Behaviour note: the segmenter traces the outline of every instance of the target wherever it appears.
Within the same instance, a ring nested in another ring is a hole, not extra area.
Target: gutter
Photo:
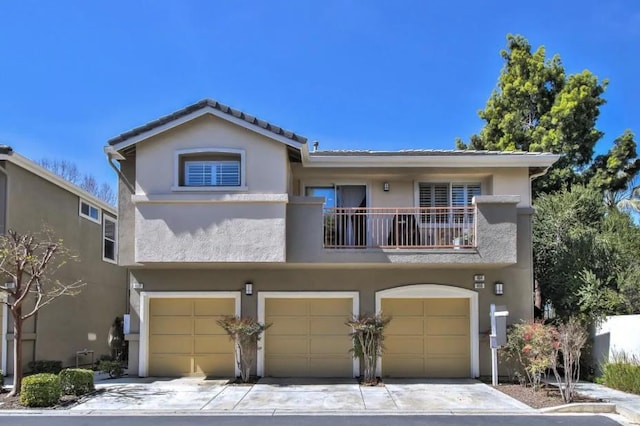
[[[122,181],[132,194],[135,193],[135,187],[131,183],[121,171],[113,162],[114,159],[120,161],[125,160],[125,157],[117,151],[113,146],[108,145],[104,147],[104,153],[106,154],[108,162],[111,167],[116,173],[121,181]]]

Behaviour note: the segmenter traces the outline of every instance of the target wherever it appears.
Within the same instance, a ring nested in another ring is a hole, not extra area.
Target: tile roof
[[[107,141],[111,145],[117,144],[171,122],[201,109],[209,107],[217,110],[232,117],[246,121],[246,122],[296,142],[303,144],[307,142],[307,138],[263,120],[235,109],[211,99],[204,99],[200,101],[167,115],[125,132]]]
[[[454,150],[432,149],[415,149],[411,150],[385,151],[359,150],[326,150],[310,152],[310,156],[400,156],[490,156],[553,156],[556,154],[536,152],[510,151],[493,151],[471,150]]]

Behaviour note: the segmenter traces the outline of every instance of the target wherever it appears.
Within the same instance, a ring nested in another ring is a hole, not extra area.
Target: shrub
[[[105,360],[101,360],[98,364],[98,370],[104,373],[108,373],[111,378],[119,378],[124,374],[124,370],[120,361]]]
[[[60,379],[57,375],[49,373],[42,373],[29,376],[23,379],[20,394],[20,403],[25,406],[32,407],[49,407],[54,405],[59,401],[61,394],[61,388]]]
[[[4,387],[4,380],[5,378],[4,371],[0,370],[0,390],[1,392]]]
[[[234,341],[236,362],[241,374],[241,381],[246,382],[249,380],[251,367],[253,363],[258,346],[258,342],[260,338],[260,334],[271,325],[265,325],[250,317],[236,317],[230,316],[217,321],[217,324],[226,331],[230,338]]]
[[[364,378],[363,382],[366,384],[376,384],[376,375],[377,359],[382,355],[384,348],[383,344],[384,336],[383,332],[385,328],[392,319],[381,315],[363,315],[354,317],[345,323],[353,329],[351,335],[353,343],[353,348],[352,350],[354,357],[363,360],[364,368],[363,367]]]
[[[533,322],[529,321],[516,324],[511,327],[507,336],[507,343],[502,350],[502,356],[507,360],[516,363],[520,369],[519,373],[526,377],[527,383],[537,390],[540,386],[541,382],[541,378],[545,371],[553,366],[555,362],[557,354],[557,330],[551,325],[546,325],[540,322]]]
[[[640,360],[633,356],[629,356],[623,352],[614,356],[613,360],[605,362],[602,366],[602,375],[600,379],[606,386],[626,392],[640,394]]]
[[[556,337],[557,341],[554,345],[556,352],[552,366],[554,374],[558,383],[561,395],[565,403],[571,403],[575,395],[575,386],[580,377],[580,360],[582,351],[586,344],[588,339],[588,332],[578,319],[571,318],[564,323],[558,324]],[[558,365],[559,353],[562,353],[562,365],[563,375],[561,376],[558,370]]]
[[[30,373],[35,374],[46,373],[55,374],[59,374],[62,369],[62,361],[48,360],[40,360],[38,361],[32,361],[28,363],[28,367],[30,371]]]
[[[63,393],[69,395],[74,395],[79,396],[90,392],[94,390],[94,374],[92,370],[82,369],[64,369],[59,374],[61,386]]]

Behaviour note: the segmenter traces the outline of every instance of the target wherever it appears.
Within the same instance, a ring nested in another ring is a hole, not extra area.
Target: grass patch
[[[602,376],[598,378],[598,382],[612,388],[631,393],[640,394],[640,360],[634,356],[629,356],[623,352],[615,355],[611,361],[605,362],[602,366]]]

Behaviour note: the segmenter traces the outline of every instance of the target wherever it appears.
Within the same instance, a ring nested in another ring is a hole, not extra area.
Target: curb
[[[552,407],[543,408],[537,411],[543,414],[560,413],[586,413],[590,414],[611,413],[616,413],[617,409],[616,404],[610,403],[571,403],[573,404],[568,404]]]
[[[623,404],[619,404],[617,407],[617,413],[623,416],[634,423],[640,423],[640,414],[637,409],[632,409]]]

